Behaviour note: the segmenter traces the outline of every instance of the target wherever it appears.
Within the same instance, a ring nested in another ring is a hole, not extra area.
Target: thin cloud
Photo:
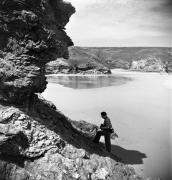
[[[161,13],[165,14],[170,17],[172,16],[172,1],[170,0],[163,0],[165,1],[161,1],[158,5],[157,3],[157,6],[153,7],[152,10],[153,11],[157,13]]]
[[[107,0],[68,0],[75,6],[76,10],[76,14],[72,16],[71,20],[67,27],[68,33],[74,41],[75,45],[90,46],[93,44],[99,46],[103,46],[102,42],[106,42],[110,46],[117,46],[117,42],[122,41],[126,46],[127,40],[130,47],[134,43],[138,45],[139,43],[146,44],[149,46],[156,44],[154,42],[159,46],[163,45],[170,46],[170,42],[166,40],[170,38],[170,29],[171,31],[170,23],[172,16],[169,10],[172,5],[171,1],[167,0]]]

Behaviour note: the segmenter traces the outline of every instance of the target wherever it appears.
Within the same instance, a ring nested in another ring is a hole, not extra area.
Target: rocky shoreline
[[[96,180],[101,179],[118,179],[123,180],[127,179],[138,180],[143,179],[135,173],[134,169],[117,161],[115,156],[106,152],[103,144],[97,145],[94,144],[91,139],[92,136],[89,137],[83,133],[85,131],[86,134],[92,134],[94,137],[94,126],[90,124],[86,126],[84,122],[75,123],[58,111],[53,104],[45,100],[40,96],[35,95],[27,106],[1,106],[0,119],[1,119],[0,126],[1,137],[0,146],[1,155],[0,156],[0,171],[2,179],[9,179],[13,180],[18,179],[32,179],[36,180],[39,179],[43,180],[50,179],[52,180],[59,179],[92,179]]]
[[[46,74],[83,74],[81,75],[88,74],[111,74],[111,70],[102,64],[93,64],[91,63],[89,64],[76,65],[72,65],[67,61],[71,61],[70,60],[58,59],[55,61],[49,62],[46,66]]]

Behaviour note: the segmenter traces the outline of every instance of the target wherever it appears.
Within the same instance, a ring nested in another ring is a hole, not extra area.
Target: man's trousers
[[[103,135],[105,138],[105,142],[106,150],[109,152],[111,152],[111,142],[110,137],[111,133],[109,132],[107,131],[109,130],[99,130],[101,131],[97,131],[97,133],[93,141],[93,142],[98,143],[99,143],[100,137]]]

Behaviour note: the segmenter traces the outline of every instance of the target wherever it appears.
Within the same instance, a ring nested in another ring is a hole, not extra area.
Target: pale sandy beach
[[[124,162],[134,167],[138,173],[144,176],[156,178],[159,177],[163,180],[170,180],[171,161],[170,157],[172,157],[171,150],[171,109],[172,87],[172,77],[171,75],[156,73],[151,73],[133,72],[117,69],[119,70],[113,70],[113,75],[132,78],[124,83],[106,86],[102,86],[101,88],[85,88],[79,89],[75,88],[71,88],[71,83],[72,82],[68,82],[69,88],[66,81],[70,81],[70,79],[65,79],[65,86],[54,83],[49,83],[43,95],[47,99],[52,101],[60,111],[74,120],[85,120],[99,125],[101,123],[101,119],[99,113],[103,110],[107,111],[112,121],[113,126],[119,135],[119,139],[115,140],[112,140],[112,152],[122,158]],[[60,80],[61,84],[63,79]],[[74,83],[79,83],[79,81]]]

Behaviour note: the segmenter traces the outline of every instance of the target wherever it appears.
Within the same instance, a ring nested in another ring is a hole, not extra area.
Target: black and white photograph
[[[0,0],[0,180],[172,180],[172,0]]]

